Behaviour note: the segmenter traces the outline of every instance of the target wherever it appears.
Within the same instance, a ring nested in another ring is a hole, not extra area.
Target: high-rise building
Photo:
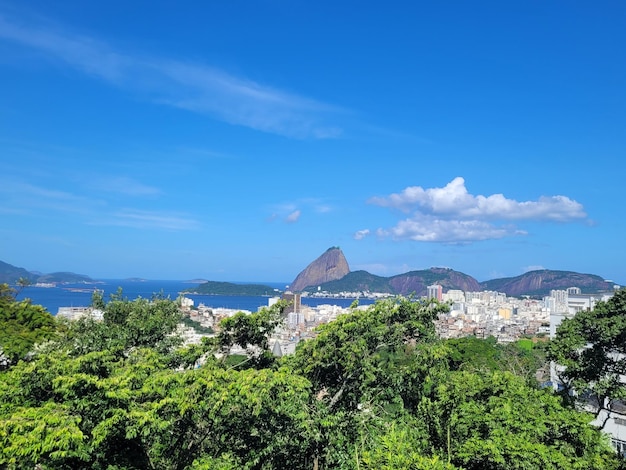
[[[301,309],[301,293],[295,293],[288,291],[282,294],[282,300],[286,300],[290,303],[285,310],[284,313],[288,314],[293,312],[300,313]]]
[[[435,299],[439,301],[442,301],[443,295],[443,290],[441,285],[430,285],[432,286],[427,286],[427,298],[430,299]]]

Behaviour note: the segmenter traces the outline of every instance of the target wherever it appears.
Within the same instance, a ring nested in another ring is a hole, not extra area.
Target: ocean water
[[[94,284],[65,284],[54,287],[38,287],[30,286],[22,290],[17,297],[18,301],[29,297],[34,304],[43,305],[51,314],[56,315],[60,307],[81,307],[90,305],[92,294],[95,289],[103,290],[105,301],[120,288],[124,297],[133,300],[139,297],[150,299],[154,294],[176,299],[182,291],[196,286],[197,284],[182,281],[166,280],[133,281],[128,280],[104,280]],[[202,303],[209,307],[255,311],[259,308],[268,305],[269,298],[264,296],[230,296],[186,294],[187,297],[193,300],[195,305]],[[315,306],[325,304],[337,305],[344,308],[349,306],[354,299],[332,299],[306,298],[302,299],[302,305]],[[283,290],[287,283],[270,282],[254,282]],[[360,299],[360,305],[368,305],[374,301],[366,299]]]

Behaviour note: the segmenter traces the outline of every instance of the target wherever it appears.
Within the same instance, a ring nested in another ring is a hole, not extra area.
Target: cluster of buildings
[[[90,316],[97,320],[103,320],[103,312],[99,309],[95,309],[91,307],[73,307],[59,307],[57,314],[57,318],[58,317],[64,318],[70,320],[76,320],[82,317],[86,316]]]
[[[599,301],[605,302],[611,297],[613,293],[587,294],[581,294],[580,289],[571,288],[566,291],[556,291],[551,300],[550,327],[550,338],[554,338],[558,327],[564,319],[573,317],[579,311],[592,310]],[[590,400],[587,409],[596,415],[593,424],[603,429],[610,437],[613,446],[617,452],[626,458],[626,404],[620,402],[612,403],[610,407],[611,411],[597,409],[597,405],[593,405],[593,400]],[[555,390],[561,387],[559,372],[564,369],[553,361],[550,365],[550,382]],[[620,380],[626,388],[626,376],[620,376]]]
[[[339,314],[347,313],[348,309],[343,308],[336,305],[327,304],[311,307],[302,304],[300,295],[287,292],[281,297],[290,303],[285,312],[285,321],[283,327],[275,331],[270,339],[274,355],[285,355],[294,353],[297,344],[301,340],[314,337],[316,327],[321,324],[330,322],[336,319]],[[222,319],[242,311],[241,309],[212,308],[200,303],[196,308],[187,307],[187,311],[191,319],[205,327],[216,328]],[[191,329],[180,330],[188,342],[199,342],[202,336],[194,333]],[[280,297],[270,297],[268,301],[268,306],[272,306],[282,298]],[[234,346],[232,353],[246,353],[243,349]],[[252,313],[249,311],[243,310],[243,313]],[[367,306],[361,306],[356,308],[367,308]]]
[[[451,309],[436,320],[436,331],[441,338],[454,338],[466,336],[485,338],[492,336],[502,343],[513,342],[525,335],[544,335],[553,338],[558,327],[565,318],[570,318],[580,311],[593,309],[598,302],[608,300],[614,293],[583,294],[577,286],[562,290],[551,290],[550,294],[540,299],[510,297],[503,293],[492,291],[470,292],[451,289],[444,293],[441,285],[428,286],[426,298],[448,303]],[[330,303],[313,307],[304,305],[300,293],[286,292],[281,298],[289,302],[284,325],[275,331],[270,339],[273,355],[278,356],[293,354],[299,341],[314,337],[316,326],[335,320],[339,315],[347,313],[351,310]],[[186,311],[190,318],[206,328],[217,329],[221,320],[241,311],[240,309],[212,308],[200,303],[196,308],[192,299],[180,297],[181,308]],[[613,416],[599,415],[596,424],[604,424],[604,429],[610,436],[616,450],[626,456],[626,404],[620,415]],[[102,319],[102,312],[80,307],[66,307],[59,309],[58,315],[71,320],[87,314]],[[196,332],[194,328],[181,325],[179,331],[187,343],[199,343],[204,335]],[[550,364],[550,381],[555,388],[559,386],[558,364]],[[369,294],[365,296],[362,292],[359,296],[374,299],[388,297],[388,294]],[[231,353],[247,354],[243,348],[236,346]],[[268,299],[268,306],[275,304],[281,297],[275,297]],[[314,296],[333,298],[328,293],[320,292]],[[367,309],[369,304],[354,308]]]
[[[473,335],[482,339],[493,335],[500,343],[512,342],[524,335],[548,334],[549,330],[549,314],[543,301],[531,299],[521,299],[510,297],[503,293],[493,291],[467,292],[459,290],[450,290],[444,294],[430,286],[428,296],[450,304],[450,311],[439,316],[436,325],[439,336],[443,338],[454,338]]]
[[[563,290],[554,290],[540,300],[536,299],[510,297],[503,293],[492,291],[468,292],[460,290],[449,290],[444,293],[441,285],[428,286],[426,298],[448,303],[450,307],[450,312],[440,315],[436,322],[436,328],[440,338],[455,338],[467,336],[475,336],[481,338],[494,337],[501,343],[513,342],[525,335],[554,335],[562,319],[574,315],[579,311],[593,308],[598,301],[606,301],[613,293],[593,294],[582,294],[580,288],[574,287]],[[292,353],[299,341],[315,336],[315,330],[318,325],[333,321],[339,315],[346,313],[350,310],[330,303],[311,307],[303,304],[301,294],[287,292],[281,298],[290,302],[285,314],[285,325],[273,334],[272,343],[279,343],[282,353],[287,354]],[[191,299],[183,298],[183,307],[187,309],[192,319],[207,327],[215,328],[223,318],[232,315],[240,310],[207,307],[201,304],[195,309]],[[273,297],[268,300],[268,307],[277,302],[281,297]],[[390,294],[369,294],[377,298],[386,297]],[[320,291],[319,296],[328,295]],[[366,309],[366,305],[355,308]]]

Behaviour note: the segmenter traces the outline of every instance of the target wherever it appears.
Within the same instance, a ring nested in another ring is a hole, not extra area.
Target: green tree
[[[270,351],[269,342],[270,335],[280,326],[284,323],[283,311],[288,304],[284,301],[280,301],[271,306],[263,308],[256,312],[250,313],[239,312],[222,320],[219,326],[219,332],[215,339],[215,352],[219,352],[224,361],[228,361],[232,348],[236,345],[245,350],[248,357],[247,360],[234,362],[243,368],[243,366],[261,368],[270,366],[275,360]]]
[[[450,374],[446,381],[440,383],[430,396],[424,399],[420,407],[423,416],[429,426],[432,444],[440,455],[446,456],[453,464],[468,470],[491,469],[511,470],[518,469],[619,469],[620,460],[611,448],[606,437],[589,424],[591,415],[563,407],[559,397],[550,391],[528,387],[522,378],[507,372],[498,371],[486,374],[480,374],[461,371]]]
[[[407,298],[381,300],[366,310],[353,310],[350,314],[341,315],[334,321],[318,328],[316,339],[300,344],[291,363],[297,371],[311,380],[319,396],[323,398],[331,409],[342,408],[353,410],[358,406],[383,393],[389,392],[397,375],[392,369],[383,367],[395,355],[416,344],[434,342],[436,338],[433,320],[440,313],[448,310],[446,305],[425,301],[417,301]]]
[[[150,299],[138,298],[131,301],[124,297],[120,288],[116,294],[112,294],[110,300],[105,304],[100,293],[95,293],[92,297],[92,307],[98,306],[103,315],[103,321],[98,321],[88,317],[75,322],[70,335],[76,353],[81,353],[115,347],[128,351],[134,348],[148,347],[157,349],[162,352],[168,352],[181,343],[180,337],[175,334],[182,317],[180,310],[174,301],[159,295],[155,295]]]
[[[254,351],[246,361],[268,348],[267,336],[281,320],[280,308],[227,320],[220,336],[200,344],[181,347],[175,335],[179,317],[175,302],[163,298],[127,300],[120,293],[103,306],[104,321],[85,318],[68,324],[55,339],[39,347],[29,361],[22,361],[0,373],[0,468],[98,469],[297,469],[393,469],[408,468],[442,470],[465,469],[584,469],[617,468],[619,461],[599,431],[588,424],[590,416],[562,406],[560,399],[550,391],[527,387],[524,378],[497,370],[450,367],[457,351],[435,337],[433,318],[447,307],[438,303],[401,298],[379,302],[365,310],[355,309],[318,329],[316,337],[299,345],[295,354],[249,367],[215,358],[236,343]],[[204,363],[199,368],[196,361],[203,355]]]
[[[57,328],[54,317],[40,305],[33,305],[29,298],[18,302],[15,298],[15,290],[10,288],[7,284],[0,284],[0,368],[5,368],[21,359],[25,358],[33,349],[36,344],[53,337]]]
[[[451,370],[461,370],[477,372],[496,371],[507,371],[524,378],[530,386],[538,386],[537,375],[538,370],[546,367],[546,342],[540,342],[536,343],[529,339],[523,339],[507,344],[498,344],[496,338],[492,336],[486,339],[482,339],[471,336],[447,340],[445,344],[450,349],[449,362]]]
[[[404,407],[416,402],[423,379],[439,367],[441,356],[437,351],[435,330],[433,321],[440,312],[447,310],[448,306],[430,301],[415,301],[409,298],[397,298],[380,301],[365,310],[353,310],[330,323],[319,327],[315,338],[299,345],[294,356],[283,358],[298,373],[311,381],[316,399],[314,413],[318,424],[316,457],[321,465],[331,468],[353,468],[364,434],[364,418],[375,421],[382,415],[389,421],[402,414]]]
[[[369,443],[360,456],[355,457],[364,469],[381,470],[403,470],[407,469],[422,470],[453,470],[458,468],[437,456],[425,456],[423,452],[424,445],[422,433],[415,431],[423,427],[413,421],[395,420],[385,424]]]
[[[194,362],[207,346],[178,348],[172,338],[174,321],[178,318],[171,301],[164,299],[130,301],[116,297],[106,305],[104,322],[86,318],[69,324],[65,336],[41,349],[30,362],[21,362],[0,376],[0,468],[31,468],[39,464],[44,468],[93,469],[178,469],[232,463],[232,468],[305,468],[311,440],[311,399],[310,382],[288,370],[226,370],[210,358],[199,369],[180,369],[174,365]]]
[[[473,336],[458,338],[446,340],[446,346],[450,349],[449,358],[450,366],[451,370],[488,371],[498,370],[500,367],[500,351],[497,346],[497,339],[492,336],[485,339],[477,338]]]
[[[573,402],[577,400],[585,404],[592,403],[598,416],[604,411],[619,414],[625,414],[623,405],[626,401],[626,386],[621,379],[626,373],[626,288],[619,289],[607,302],[598,302],[593,310],[579,312],[572,318],[563,320],[549,346],[548,357],[558,365],[557,370],[560,382],[564,387],[563,397]]]

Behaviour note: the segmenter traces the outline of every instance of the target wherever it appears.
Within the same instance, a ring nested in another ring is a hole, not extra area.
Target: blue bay
[[[29,297],[34,304],[42,305],[53,315],[57,314],[59,307],[81,307],[90,305],[93,289],[103,290],[105,300],[109,299],[111,294],[117,293],[118,287],[122,289],[123,296],[132,300],[138,298],[152,298],[154,294],[176,299],[182,291],[196,286],[197,284],[181,281],[167,280],[132,281],[126,280],[106,280],[93,284],[65,284],[54,287],[27,287],[18,294],[18,301]],[[255,311],[260,307],[268,305],[269,298],[264,296],[232,296],[185,294],[193,300],[195,305],[202,303],[210,307]],[[312,298],[304,297],[301,304],[313,307],[324,304],[330,304],[346,308],[352,303],[353,299],[321,298]],[[261,283],[279,289],[284,289],[286,283],[268,282]],[[360,299],[360,304],[371,304],[372,300]]]

